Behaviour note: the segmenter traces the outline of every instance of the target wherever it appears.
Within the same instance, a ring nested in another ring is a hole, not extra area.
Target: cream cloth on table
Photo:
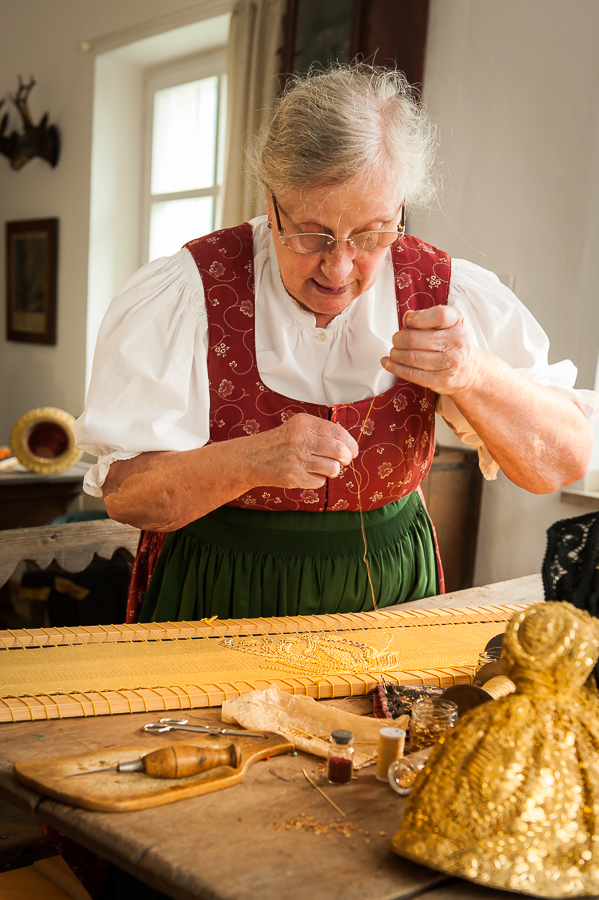
[[[354,714],[335,707],[320,704],[310,697],[289,695],[273,687],[266,690],[253,692],[223,703],[221,719],[225,723],[235,723],[249,730],[273,731],[282,734],[297,748],[326,759],[330,746],[330,735],[334,729],[350,730],[354,736],[354,765],[357,769],[373,764],[378,756],[379,735],[381,728],[388,727],[389,721]],[[394,727],[406,729],[409,717],[405,714],[393,722]]]

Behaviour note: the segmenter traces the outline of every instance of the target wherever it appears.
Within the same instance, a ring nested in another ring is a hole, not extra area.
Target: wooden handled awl
[[[241,752],[238,746],[231,744],[224,748],[200,747],[185,745],[169,746],[153,751],[138,759],[122,762],[115,766],[82,772],[74,773],[65,777],[94,774],[107,771],[130,772],[142,771],[155,778],[179,778],[191,776],[221,766],[230,766],[237,769],[241,762]]]

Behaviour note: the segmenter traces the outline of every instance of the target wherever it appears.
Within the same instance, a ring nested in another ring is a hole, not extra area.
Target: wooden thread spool
[[[382,782],[388,783],[388,771],[391,764],[403,756],[404,752],[405,740],[406,734],[404,730],[392,727],[382,728],[379,734],[379,742],[376,775],[376,779]]]
[[[515,685],[506,675],[497,675],[484,684],[484,690],[494,699],[498,699],[501,697],[506,696],[515,691]]]

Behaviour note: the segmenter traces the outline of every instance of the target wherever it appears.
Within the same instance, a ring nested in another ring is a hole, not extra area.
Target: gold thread
[[[52,643],[55,647],[59,646],[53,636],[50,632],[50,630],[42,627],[41,630],[47,637]]]
[[[88,713],[84,702],[82,702],[88,698],[79,692],[71,692],[64,695],[71,698],[74,701],[79,704],[83,717],[88,717]]]
[[[147,700],[145,694],[140,690],[131,689],[131,693],[138,697],[142,702],[144,707],[144,712],[148,712],[150,711],[147,704]]]
[[[156,688],[143,688],[142,698],[145,704],[147,698],[148,703],[151,703],[151,706],[148,706],[148,710],[152,710],[158,708],[157,705],[156,697],[158,697],[164,708],[164,699],[161,694],[159,694]]]
[[[164,711],[166,711],[170,708],[167,701],[169,701],[171,696],[177,700],[179,704],[179,709],[183,709],[181,701],[181,696],[178,692],[178,689],[174,686],[170,687],[164,686],[159,686],[154,689],[156,693],[161,692],[166,692],[164,693],[158,693],[163,702]]]
[[[11,715],[11,719],[14,723],[16,720],[13,708],[7,701],[7,700],[11,698],[5,698],[7,699],[2,698],[1,700],[0,698],[0,703],[2,703],[2,705],[8,709]]]
[[[135,635],[141,640],[145,643],[149,643],[150,640],[156,640],[156,636],[153,635],[147,628],[142,630],[136,625],[129,626]],[[162,638],[158,638],[158,640],[163,640]]]
[[[129,714],[134,712],[131,700],[126,691],[122,690],[114,690],[113,692],[122,697],[127,703],[129,707]],[[113,714],[111,709],[111,715]],[[109,707],[110,709],[110,704]]]
[[[297,616],[289,617],[290,627],[290,631],[296,634],[300,634],[305,632],[306,628],[305,623],[301,621],[301,617]]]
[[[211,621],[210,626],[216,633],[220,637],[227,636],[230,630],[225,623],[224,627],[224,633],[217,627],[216,622],[220,625],[222,620],[215,619],[215,621]]]
[[[352,459],[350,465],[356,481],[358,503],[360,518],[361,531],[364,544],[364,551],[363,558],[366,568],[368,581],[371,592],[374,610],[378,610],[371,574],[370,565],[368,558],[368,544],[365,529],[361,493],[361,475],[359,479]],[[386,362],[374,391],[372,400],[365,418],[361,426],[356,441],[358,447],[363,433],[364,425],[369,419],[380,387],[387,368]]]
[[[67,627],[60,629],[69,647],[75,646],[75,643],[80,643],[80,641],[72,640],[71,638],[77,639],[77,635],[72,628]]]
[[[285,679],[279,679],[278,681],[283,684],[290,688],[293,695],[296,695],[297,691],[297,686],[289,680]]]
[[[62,713],[59,700],[56,698],[60,695],[52,694],[45,693],[37,696],[41,697],[39,698],[45,697],[53,703],[54,709],[56,712],[56,716],[51,716],[47,715],[47,718],[57,718],[62,719]],[[44,708],[47,710],[45,703],[44,704]]]
[[[247,621],[251,621],[245,617],[239,620],[238,621],[239,627],[244,629],[246,634],[251,637],[253,633],[249,627],[244,624]]]
[[[184,693],[187,698],[188,702],[188,707],[184,707],[180,704],[180,709],[186,708],[193,709],[192,697],[191,693],[186,686],[181,686],[177,687]],[[194,686],[200,690],[199,686]],[[203,692],[207,695],[207,691]]]
[[[31,720],[35,720],[34,709],[32,705],[29,701],[37,702],[38,706],[43,706],[40,701],[38,701],[36,697],[24,696],[20,698],[29,711]]]
[[[40,641],[33,633],[30,629],[24,628],[23,630],[31,639],[32,640],[36,642],[38,647],[43,647],[43,645]]]

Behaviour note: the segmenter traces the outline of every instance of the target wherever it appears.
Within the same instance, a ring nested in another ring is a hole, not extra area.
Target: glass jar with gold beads
[[[410,724],[410,751],[414,752],[430,746],[435,743],[442,734],[455,726],[458,718],[458,709],[456,703],[440,698],[424,698],[413,702]]]

